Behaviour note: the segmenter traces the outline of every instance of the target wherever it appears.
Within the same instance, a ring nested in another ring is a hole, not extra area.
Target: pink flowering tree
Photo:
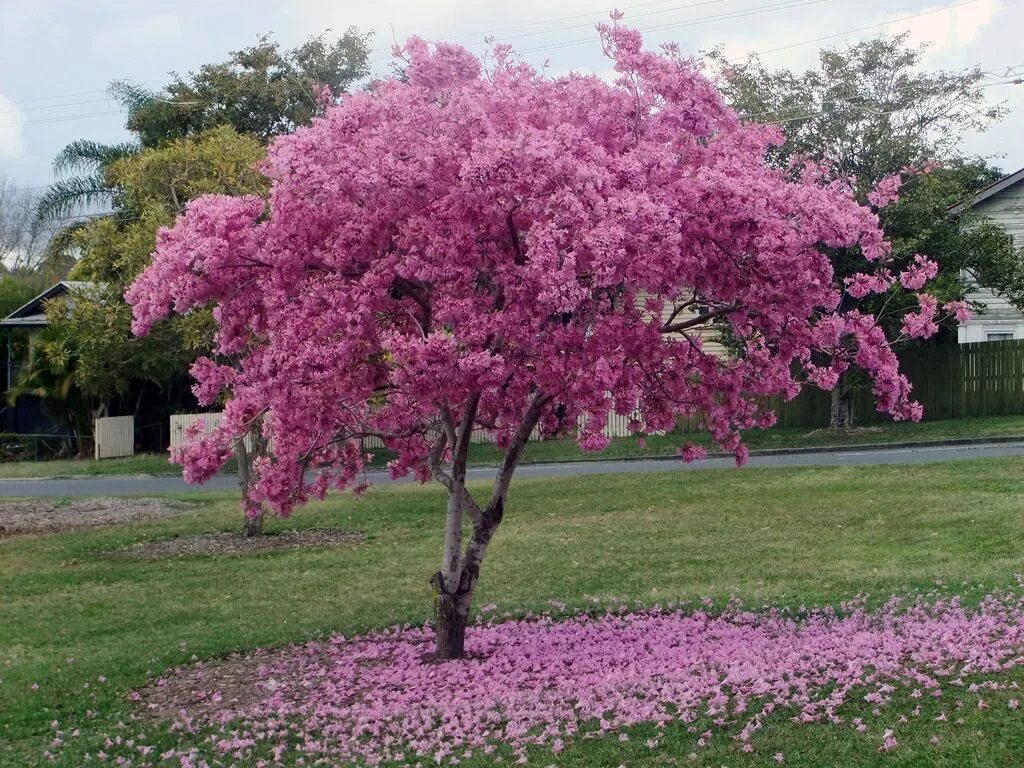
[[[835,312],[844,286],[835,283],[825,248],[859,248],[880,271],[864,279],[883,279],[889,251],[873,211],[856,203],[849,185],[809,163],[783,171],[764,162],[765,152],[782,139],[776,129],[742,123],[695,64],[671,50],[643,52],[639,33],[615,24],[598,28],[617,75],[614,82],[580,74],[548,78],[498,46],[484,63],[460,47],[411,38],[403,49],[407,76],[349,96],[311,126],[274,142],[263,170],[274,182],[271,198],[211,196],[192,203],[173,229],[162,232],[152,265],[128,291],[139,335],[167,313],[214,305],[217,353],[237,364],[201,359],[192,370],[201,401],[228,396],[222,427],[179,452],[186,479],[201,483],[217,471],[257,420],[273,449],[254,463],[250,503],[265,503],[282,515],[331,489],[365,489],[369,438],[379,438],[393,454],[390,473],[437,481],[448,491],[441,567],[432,580],[437,592],[436,642],[439,659],[462,656],[470,605],[489,545],[504,516],[511,481],[529,437],[575,433],[586,451],[605,448],[604,426],[611,411],[626,416],[637,435],[672,429],[680,417],[701,415],[714,442],[745,460],[740,430],[774,423],[763,402],[771,395],[795,396],[807,381],[828,388],[851,362],[870,373],[879,408],[902,420],[921,416],[884,333],[869,314]],[[488,490],[466,487],[470,434],[479,429],[492,433],[504,455]],[[698,330],[715,320],[727,323],[741,349],[725,357],[704,348]],[[930,333],[936,308],[923,299],[919,320],[908,321],[907,333]],[[681,446],[684,459],[698,458],[699,448]]]

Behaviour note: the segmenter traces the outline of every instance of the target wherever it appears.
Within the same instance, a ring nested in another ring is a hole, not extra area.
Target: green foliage
[[[49,324],[46,335],[54,346],[42,346],[44,356],[58,355],[71,371],[74,385],[90,398],[102,402],[116,395],[127,396],[133,383],[139,380],[150,381],[160,386],[167,386],[186,369],[195,354],[184,342],[177,324],[166,323],[155,329],[154,338],[135,339],[130,331],[131,315],[130,309],[120,296],[120,289],[111,283],[100,283],[86,289],[74,290],[67,301],[51,301],[47,309]]]
[[[102,204],[112,205],[113,215],[78,220],[56,232],[42,259],[56,279],[69,276],[92,285],[65,301],[53,302],[48,309],[51,324],[31,351],[25,382],[15,393],[41,394],[55,412],[67,408],[66,420],[87,426],[86,413],[99,411],[113,398],[126,396],[141,381],[163,388],[184,380],[190,361],[209,348],[213,328],[210,312],[197,312],[165,323],[148,339],[135,339],[130,331],[130,313],[122,292],[149,262],[159,228],[171,225],[188,201],[206,194],[267,195],[270,182],[257,171],[269,139],[309,122],[322,108],[317,94],[325,86],[335,98],[368,73],[369,39],[351,28],[339,37],[317,36],[288,51],[266,36],[221,63],[205,65],[185,77],[176,75],[159,95],[124,81],[112,83],[111,93],[129,112],[127,127],[138,140],[112,145],[81,139],[66,146],[53,162],[56,174],[74,174],[58,180],[42,197],[36,209],[37,219],[55,221]]]
[[[110,179],[121,191],[119,202],[121,207],[140,212],[156,207],[175,215],[183,211],[185,202],[207,194],[253,194],[264,195],[269,192],[269,181],[257,171],[257,167],[264,157],[264,148],[254,137],[239,134],[232,126],[224,125],[209,130],[197,136],[172,141],[157,149],[148,149],[133,157],[121,159],[111,166],[109,172]]]
[[[62,219],[95,206],[100,203],[109,203],[116,192],[106,175],[107,169],[117,160],[134,154],[138,148],[134,143],[126,143],[110,145],[88,140],[76,140],[68,145],[58,154],[53,163],[54,173],[60,176],[70,172],[79,174],[60,179],[50,186],[37,202],[36,215],[39,221],[50,221]]]
[[[91,418],[97,410],[97,403],[76,386],[75,369],[77,358],[73,343],[64,333],[47,327],[43,329],[34,336],[29,347],[28,360],[21,378],[8,393],[8,402],[13,405],[19,398],[26,395],[38,397],[56,422],[68,428],[78,438],[91,433]]]
[[[317,99],[317,90],[325,85],[336,99],[354,83],[368,74],[369,38],[351,27],[339,38],[332,40],[323,35],[311,38],[297,48],[283,51],[269,36],[261,36],[255,45],[232,53],[226,62],[205,65],[184,77],[176,73],[161,94],[153,93],[127,82],[114,82],[112,92],[129,110],[128,128],[139,136],[144,146],[153,147],[226,124],[265,143],[274,136],[309,123],[321,108]]]
[[[131,332],[131,309],[123,300],[124,290],[149,262],[159,227],[169,226],[188,200],[206,193],[266,195],[269,181],[255,168],[263,156],[263,148],[255,138],[240,135],[226,125],[201,134],[119,158],[104,170],[108,179],[118,190],[119,215],[82,223],[73,234],[74,247],[81,256],[69,276],[90,286],[74,290],[66,300],[51,301],[47,308],[49,326],[33,345],[25,381],[17,392],[41,395],[55,413],[65,408],[76,429],[88,427],[87,415],[99,411],[114,398],[127,396],[138,382],[149,382],[164,390],[185,377],[191,361],[210,348],[213,321],[208,312],[197,312],[162,323],[148,336],[139,340]]]
[[[883,227],[894,248],[894,269],[899,270],[917,253],[924,253],[941,264],[941,278],[928,289],[944,301],[963,297],[967,287],[960,270],[967,271],[1012,301],[1024,307],[1024,267],[1009,238],[997,225],[969,216],[949,217],[948,208],[976,192],[1001,174],[982,160],[961,158],[957,153],[963,135],[984,130],[1006,113],[1004,107],[987,105],[982,86],[987,74],[977,67],[955,72],[921,70],[923,49],[909,47],[907,34],[891,37],[883,36],[843,48],[821,50],[817,67],[798,74],[786,69],[769,70],[756,58],[730,66],[717,51],[708,56],[723,72],[722,92],[740,113],[760,122],[777,122],[786,130],[785,141],[773,158],[782,166],[799,155],[833,162],[839,173],[854,177],[862,200],[880,179],[937,158],[943,166],[937,171],[911,180],[904,187],[900,201],[881,211]],[[914,305],[914,300],[897,286],[888,295],[855,302],[847,296],[845,301],[877,314],[885,308],[889,323],[898,325],[902,311]],[[859,251],[834,251],[830,255],[836,274],[843,278],[868,267]]]
[[[980,66],[957,72],[920,70],[924,49],[909,47],[907,34],[891,37],[882,36],[840,49],[825,48],[820,52],[818,67],[798,75],[787,69],[769,70],[755,57],[741,64],[727,65],[719,52],[710,54],[711,60],[723,65],[725,74],[721,87],[727,99],[743,114],[761,122],[781,122],[786,130],[786,140],[779,152],[780,161],[801,154],[833,160],[838,173],[855,176],[864,195],[877,181],[906,167],[930,159],[954,159],[961,139],[966,133],[982,131],[1006,113],[1005,107],[987,105],[982,84],[987,76]]]
[[[35,297],[38,293],[35,285],[27,279],[11,275],[0,275],[0,317],[5,317]]]

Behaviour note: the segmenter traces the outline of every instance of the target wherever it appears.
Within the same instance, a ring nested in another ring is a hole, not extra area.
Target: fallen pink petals
[[[472,627],[467,643],[470,659],[442,664],[431,661],[432,632],[425,628],[402,628],[354,639],[341,638],[255,654],[247,671],[256,678],[254,695],[240,704],[211,705],[219,691],[197,691],[197,711],[182,710],[171,728],[181,735],[182,748],[162,755],[192,765],[198,750],[204,757],[247,764],[281,755],[355,765],[435,763],[447,765],[509,749],[514,763],[524,762],[531,746],[556,755],[580,738],[628,739],[624,729],[641,724],[680,724],[693,728],[698,748],[712,737],[710,727],[731,729],[738,747],[747,752],[770,713],[783,714],[798,722],[824,722],[865,731],[862,718],[844,718],[840,707],[868,703],[885,715],[884,724],[870,728],[880,752],[900,750],[899,728],[920,696],[940,696],[947,687],[957,691],[1012,688],[1000,682],[998,673],[1024,665],[1024,596],[1005,594],[987,597],[976,609],[964,608],[957,599],[905,605],[894,599],[875,612],[856,604],[796,614],[785,611],[751,612],[733,609],[720,616],[674,611],[583,616],[557,620],[545,617]],[[168,687],[187,674],[201,684],[204,678],[194,667],[169,676]],[[897,695],[908,704],[906,714],[892,702]]]

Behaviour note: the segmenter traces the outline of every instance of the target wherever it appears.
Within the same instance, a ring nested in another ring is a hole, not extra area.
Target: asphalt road
[[[752,456],[747,467],[848,466],[934,462],[1010,456],[1024,456],[1024,442],[960,446],[936,446],[909,448],[810,452],[792,454]],[[232,490],[238,488],[235,476],[217,476],[204,486],[187,485],[179,476],[101,476],[45,479],[0,479],[0,497],[47,497],[197,492],[205,490]],[[627,461],[610,460],[522,466],[517,470],[517,477],[551,478],[613,473],[642,473],[717,468],[735,468],[734,461],[726,458],[711,458],[687,465],[676,459],[663,460],[651,459]],[[372,483],[380,484],[415,482],[409,479],[391,480],[384,471],[369,472]],[[469,469],[469,479],[490,479],[495,470],[487,468]]]

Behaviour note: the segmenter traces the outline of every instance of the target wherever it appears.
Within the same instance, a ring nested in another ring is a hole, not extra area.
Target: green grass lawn
[[[966,438],[1024,437],[1024,415],[970,418],[916,423],[889,423],[860,427],[846,433],[800,428],[776,428],[768,430],[753,430],[745,434],[747,443],[752,450],[807,448]],[[165,474],[177,472],[177,467],[168,463],[167,453],[141,454],[130,458],[101,460],[71,459],[44,461],[16,461],[0,463],[0,478],[14,478],[132,474]],[[706,433],[684,435],[657,435],[648,437],[644,448],[639,447],[635,438],[614,438],[607,450],[598,454],[580,452],[574,440],[566,439],[529,443],[523,461],[534,463],[669,456],[675,455],[680,444],[688,442],[711,446]],[[496,465],[501,457],[496,448],[490,445],[472,445],[470,462],[482,465]],[[374,463],[382,467],[387,457],[384,450]],[[229,463],[225,471],[234,471],[233,463]]]
[[[1024,567],[1024,459],[993,460],[887,467],[716,470],[548,481],[518,480],[485,568],[476,602],[515,613],[545,609],[554,598],[576,609],[622,600],[650,603],[707,596],[721,603],[734,596],[754,604],[825,605],[866,592],[879,599],[893,593],[911,595],[934,588],[976,596],[1011,584]],[[125,693],[172,666],[255,648],[427,619],[430,614],[429,574],[436,570],[441,547],[442,495],[436,487],[375,488],[362,500],[340,497],[271,523],[270,529],[328,525],[361,530],[369,537],[365,544],[325,550],[142,561],[103,556],[100,551],[147,539],[237,528],[240,513],[230,494],[187,497],[198,506],[175,518],[81,532],[0,539],[0,766],[51,765],[42,756],[53,719],[82,730],[84,743],[131,714]],[[847,728],[792,725],[785,716],[770,721],[753,756],[743,755],[725,733],[691,760],[695,737],[682,729],[668,733],[667,750],[654,754],[642,747],[643,728],[629,741],[583,741],[558,757],[539,755],[536,764],[565,766],[774,765],[767,756],[783,750],[788,766],[1008,766],[1024,753],[1024,729],[995,693],[991,712],[966,712],[964,726],[933,723],[935,702],[906,729],[899,752],[878,755],[876,733],[870,739]],[[942,732],[940,748],[928,744],[934,732]]]

